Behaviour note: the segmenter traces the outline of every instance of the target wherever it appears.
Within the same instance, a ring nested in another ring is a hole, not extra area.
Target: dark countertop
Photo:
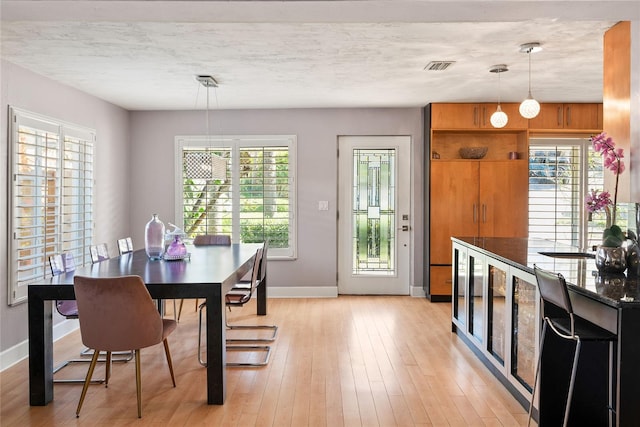
[[[619,307],[623,305],[640,305],[639,272],[633,275],[627,274],[613,274],[599,275],[595,265],[595,258],[561,258],[544,255],[539,252],[557,252],[565,254],[581,253],[580,249],[565,244],[539,239],[517,238],[496,238],[452,237],[452,241],[470,246],[505,263],[533,274],[534,264],[540,268],[560,273],[564,276],[571,290],[614,307]]]

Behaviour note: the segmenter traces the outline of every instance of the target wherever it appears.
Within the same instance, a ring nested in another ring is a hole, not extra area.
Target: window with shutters
[[[213,140],[201,137],[177,137],[176,142],[176,157],[179,161],[177,172],[178,181],[176,185],[176,220],[182,219],[181,227],[190,238],[200,234],[229,234],[234,242],[251,243],[270,240],[269,257],[296,258],[295,187],[295,136],[230,136]],[[225,167],[224,179],[217,179],[220,167]]]
[[[9,219],[10,241],[8,289],[8,299],[10,306],[27,300],[27,285],[47,278],[52,275],[48,257],[66,252],[70,254],[77,266],[90,262],[89,247],[92,243],[93,227],[93,172],[95,131],[10,107],[10,212]]]
[[[531,138],[529,146],[529,237],[552,240],[587,249],[600,243],[606,219],[603,211],[588,216],[584,206],[584,197],[587,191],[594,189],[603,190],[603,166],[602,157],[593,151],[589,138]],[[619,204],[618,215],[622,224],[627,214],[627,206]]]

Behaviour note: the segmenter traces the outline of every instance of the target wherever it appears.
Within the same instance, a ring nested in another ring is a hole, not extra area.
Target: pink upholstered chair
[[[110,373],[111,352],[131,350],[135,351],[136,378],[138,417],[141,418],[141,386],[140,349],[163,342],[173,386],[176,385],[167,337],[176,327],[176,321],[161,317],[141,277],[137,276],[125,276],[109,278],[95,278],[74,276],[74,286],[79,316],[81,336],[84,345],[95,350],[85,381],[75,416],[79,415],[100,351],[107,351],[107,365],[104,385],[108,385]]]
[[[231,239],[229,235],[214,234],[212,235],[196,235],[193,241],[194,246],[220,245],[231,245]]]

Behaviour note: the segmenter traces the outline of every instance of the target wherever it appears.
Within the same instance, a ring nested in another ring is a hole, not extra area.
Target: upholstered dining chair
[[[118,239],[117,242],[118,249],[119,253],[119,255],[122,255],[127,253],[131,253],[133,250],[133,245],[131,237],[125,237],[127,238]]]
[[[227,307],[236,306],[241,306],[248,302],[256,289],[260,284],[260,266],[263,259],[263,248],[257,249],[251,276],[252,288],[244,289],[232,290],[225,295],[225,303]],[[226,345],[226,351],[237,351],[260,352],[264,352],[264,357],[261,361],[255,362],[227,362],[227,366],[244,367],[259,367],[267,365],[270,357],[271,347],[267,345],[251,345],[247,344],[241,345]],[[199,321],[198,344],[198,361],[203,366],[207,366],[207,362],[203,360],[201,355],[202,337],[202,324],[203,326],[202,316],[203,310],[206,306],[206,302],[199,305]],[[234,341],[262,341],[258,339],[238,339]],[[247,329],[259,329],[262,327],[257,325],[254,327],[247,327]],[[229,326],[225,316],[225,325]]]
[[[138,418],[142,418],[140,350],[163,342],[165,353],[173,385],[176,386],[172,362],[167,337],[176,329],[176,320],[162,319],[141,277],[137,276],[125,276],[105,278],[97,278],[74,276],[74,288],[77,301],[82,341],[88,347],[95,350],[87,374],[76,412],[78,418],[100,351],[107,351],[107,364],[105,379],[106,387],[110,376],[110,360],[112,352],[131,350],[135,351],[136,382]]]
[[[107,243],[103,243],[96,245],[90,245],[90,255],[92,263],[95,263],[103,261],[109,258]]]
[[[73,320],[78,319],[78,312],[76,300],[56,300],[55,305],[56,309],[61,316],[68,320]],[[48,257],[52,275],[55,276],[65,273],[64,258],[63,254],[59,254]],[[61,363],[53,368],[53,373],[54,375],[66,367],[74,363],[87,363],[91,360],[80,358],[66,359]],[[84,383],[85,379],[54,379],[54,383],[63,383],[67,384],[78,383]],[[92,381],[92,383],[103,383],[105,379],[97,379]]]

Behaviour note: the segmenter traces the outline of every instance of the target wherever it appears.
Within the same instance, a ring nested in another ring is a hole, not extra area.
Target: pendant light
[[[504,72],[508,71],[507,65],[503,64],[499,64],[491,67],[489,71],[492,73],[498,73],[498,101],[497,110],[491,115],[490,120],[493,127],[498,128],[502,128],[506,125],[508,121],[508,117],[506,113],[502,111],[500,103],[500,74]]]
[[[185,152],[185,177],[192,179],[221,180],[226,180],[227,170],[227,163],[225,159],[212,152],[212,139],[210,134],[209,117],[209,94],[210,88],[218,88],[218,83],[212,76],[206,75],[198,75],[195,79],[199,82],[206,88],[206,133],[207,141],[210,145],[209,150],[205,152],[201,151]]]
[[[531,119],[536,117],[540,110],[540,104],[532,97],[531,90],[531,54],[542,50],[540,43],[534,42],[530,43],[527,43],[520,46],[520,52],[527,53],[529,65],[529,74],[528,79],[529,83],[528,88],[528,97],[520,104],[519,111],[524,118]]]

